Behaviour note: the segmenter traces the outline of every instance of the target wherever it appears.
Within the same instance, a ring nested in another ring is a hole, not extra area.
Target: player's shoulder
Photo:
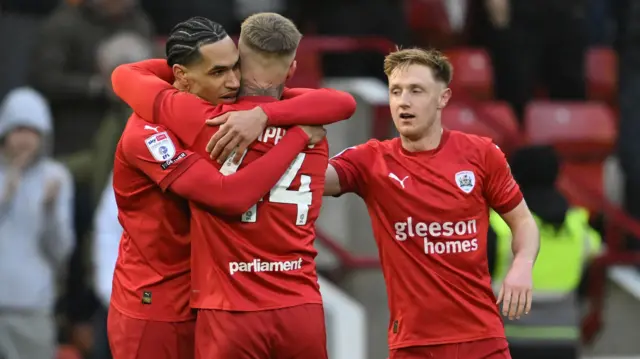
[[[174,135],[165,127],[161,125],[151,123],[134,114],[129,120],[123,132],[118,149],[125,154],[130,153],[150,152],[156,160],[163,161],[178,149],[182,148],[182,145],[176,140]]]
[[[361,145],[370,150],[377,151],[383,151],[394,148],[399,140],[399,138],[392,138],[394,139],[385,140],[371,139]]]
[[[134,148],[139,148],[148,147],[163,141],[166,142],[173,142],[174,135],[164,126],[146,121],[135,114],[133,114],[128,121],[122,134],[121,139],[121,146],[124,151],[128,151]]]
[[[136,113],[132,114],[127,123],[123,132],[123,138],[145,138],[161,132],[168,132],[167,128],[161,125],[152,123],[140,118]]]
[[[395,145],[396,139],[386,140],[370,139],[364,143],[346,148],[341,152],[350,151],[354,151],[372,153],[383,152],[393,148]]]
[[[455,145],[462,155],[476,154],[482,154],[491,149],[497,147],[491,138],[475,135],[453,130],[449,130],[449,143]]]

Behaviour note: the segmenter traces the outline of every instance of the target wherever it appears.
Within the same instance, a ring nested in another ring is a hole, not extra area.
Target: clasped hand
[[[218,130],[210,139],[206,147],[206,151],[210,154],[210,158],[220,163],[224,163],[230,154],[237,148],[233,160],[234,163],[238,163],[247,149],[260,135],[265,130],[267,122],[267,115],[259,106],[251,110],[238,111],[228,112],[212,119],[206,120],[206,124],[210,126],[219,126]],[[325,137],[326,133],[325,129],[321,126],[300,126],[309,138],[309,144],[312,145],[318,143]]]

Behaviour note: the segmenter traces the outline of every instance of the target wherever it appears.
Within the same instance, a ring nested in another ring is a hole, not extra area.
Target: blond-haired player
[[[486,246],[490,207],[499,212],[512,229],[514,261],[497,302],[503,301],[503,313],[513,319],[527,313],[531,304],[532,267],[538,251],[539,241],[536,224],[510,171],[503,152],[489,139],[442,128],[441,113],[453,94],[448,87],[453,74],[452,66],[444,55],[434,50],[406,49],[393,52],[385,58],[384,69],[389,81],[390,110],[400,137],[385,141],[372,140],[364,144],[347,149],[332,159],[326,173],[325,195],[334,196],[349,192],[356,193],[364,200],[368,208],[387,286],[390,314],[388,333],[391,359],[437,358],[442,359],[510,359],[502,321],[492,289],[488,270]]]

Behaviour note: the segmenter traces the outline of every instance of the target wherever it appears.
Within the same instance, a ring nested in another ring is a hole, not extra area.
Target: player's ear
[[[297,68],[297,61],[295,60],[293,60],[289,68],[286,79],[287,81],[292,78]]]
[[[188,91],[189,89],[189,83],[187,74],[187,70],[183,65],[175,64],[174,64],[172,68],[175,80],[178,88],[183,91]]]
[[[449,88],[445,88],[442,92],[439,100],[438,109],[444,109],[447,105],[452,95],[452,90]]]

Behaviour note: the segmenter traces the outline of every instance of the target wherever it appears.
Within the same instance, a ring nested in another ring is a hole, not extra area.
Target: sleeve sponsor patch
[[[175,157],[176,151],[175,147],[172,140],[166,132],[161,132],[153,135],[145,139],[145,144],[149,150],[155,160],[159,162],[165,162]]]
[[[183,152],[179,154],[174,158],[170,159],[161,164],[161,168],[164,170],[168,169],[172,164],[176,163],[181,160],[185,158],[188,155],[184,152]]]

